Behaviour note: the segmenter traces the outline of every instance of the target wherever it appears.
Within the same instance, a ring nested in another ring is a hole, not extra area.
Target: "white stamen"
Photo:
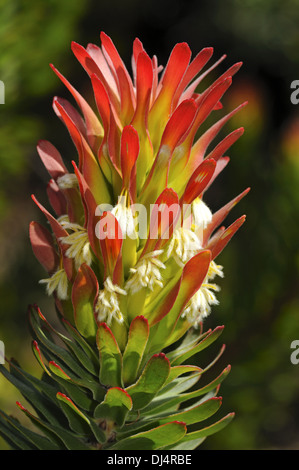
[[[210,314],[211,310],[211,306],[219,304],[214,292],[218,292],[220,289],[218,285],[209,283],[209,280],[213,279],[216,275],[223,276],[222,266],[218,265],[213,261],[212,261],[209,268],[208,273],[205,280],[198,291],[197,291],[189,301],[184,310],[181,316],[183,318],[187,318],[188,322],[196,328],[200,322]]]
[[[69,218],[70,217],[66,214],[64,214],[60,216],[57,219],[57,220],[60,224],[62,227],[66,226],[70,223]]]
[[[49,278],[40,280],[39,283],[44,284],[46,284],[46,291],[49,296],[53,294],[54,291],[58,292],[57,293],[57,297],[61,300],[67,300],[68,296],[68,281],[66,273],[64,269],[59,269]]]
[[[131,208],[126,206],[126,196],[119,196],[117,205],[111,210],[111,212],[117,220],[120,226],[122,233],[123,238],[128,237],[132,239],[137,239],[137,234],[135,229],[135,225],[134,216]]]
[[[67,230],[71,230],[74,232],[66,236],[61,238],[62,243],[70,246],[66,251],[66,256],[75,260],[75,264],[77,269],[84,263],[90,266],[92,262],[92,253],[89,241],[88,234],[85,228],[81,227],[79,224],[71,223],[66,221],[62,223],[63,227]]]
[[[191,206],[192,208],[193,222],[196,231],[200,231],[200,232],[206,228],[211,221],[212,219],[212,213],[208,207],[203,201],[202,199],[198,197],[192,202]]]
[[[114,318],[120,323],[124,322],[123,316],[120,310],[118,296],[121,295],[127,295],[127,292],[118,286],[113,284],[109,276],[104,283],[104,289],[100,291],[95,308],[96,313],[97,312],[99,321],[106,321],[109,326]]]
[[[181,227],[174,231],[173,235],[166,252],[168,258],[171,256],[173,256],[178,265],[182,267],[196,254],[202,249],[200,241],[195,233],[191,230],[187,228]]]
[[[159,260],[155,258],[164,252],[161,250],[157,250],[147,254],[137,263],[135,267],[130,269],[132,276],[126,283],[126,289],[134,293],[138,292],[142,287],[147,287],[152,291],[156,285],[163,287],[163,281],[162,276],[160,272],[161,269],[165,269],[165,265]]]
[[[67,189],[78,187],[78,182],[77,178],[75,174],[67,173],[57,178],[57,183],[58,187],[62,190]]]

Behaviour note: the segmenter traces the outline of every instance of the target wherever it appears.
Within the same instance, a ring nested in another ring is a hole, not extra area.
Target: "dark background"
[[[156,54],[160,64],[165,65],[172,47],[178,42],[187,41],[195,55],[202,47],[213,46],[215,60],[226,52],[227,58],[217,70],[217,76],[236,61],[245,62],[223,101],[226,112],[247,99],[250,104],[225,127],[226,133],[241,126],[245,126],[245,135],[228,151],[232,161],[207,194],[207,202],[214,211],[249,186],[252,190],[228,218],[228,223],[245,213],[248,220],[217,260],[224,266],[225,277],[221,282],[220,302],[206,322],[206,328],[224,324],[225,330],[214,352],[225,342],[227,349],[215,369],[215,374],[228,364],[232,364],[232,371],[220,389],[224,404],[218,413],[219,418],[227,412],[236,411],[236,417],[227,429],[207,439],[202,448],[209,449],[299,449],[299,367],[290,362],[291,342],[299,338],[298,281],[299,259],[298,244],[299,176],[299,107],[290,102],[291,82],[299,78],[299,0],[288,0],[164,1],[139,2],[135,0],[118,1],[114,0],[76,2],[72,0],[10,0],[0,2],[0,78],[5,84],[5,105],[0,105],[0,337],[5,343],[6,355],[16,357],[28,370],[41,372],[32,357],[26,315],[27,304],[37,302],[46,314],[52,316],[53,305],[37,282],[45,274],[32,254],[28,236],[28,226],[31,220],[44,221],[29,196],[34,193],[46,204],[45,187],[48,177],[39,160],[35,149],[38,139],[49,139],[60,149],[67,160],[76,157],[70,138],[52,110],[52,99],[55,94],[70,99],[69,94],[49,67],[52,62],[84,96],[91,96],[91,88],[85,73],[71,52],[69,43],[73,40],[85,46],[89,42],[100,44],[99,34],[102,29],[112,38],[129,69],[133,41],[136,36],[140,38],[150,56]],[[19,395],[0,377],[0,407],[19,416],[14,404]],[[204,366],[206,358],[200,356],[197,363]],[[217,111],[215,118],[225,111]]]

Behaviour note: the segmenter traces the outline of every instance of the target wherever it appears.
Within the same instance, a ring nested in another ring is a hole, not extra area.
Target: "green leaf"
[[[0,370],[5,377],[21,392],[24,397],[31,405],[38,414],[46,418],[50,423],[55,424],[61,424],[61,419],[60,415],[59,410],[56,405],[40,392],[29,382],[23,377],[18,377],[7,371],[6,367],[0,366]]]
[[[122,380],[121,376],[122,364],[122,359],[120,350],[111,330],[106,323],[100,323],[97,334],[97,346],[99,351],[100,359],[100,380],[101,384],[112,387],[122,387]]]
[[[14,417],[8,416],[5,413],[1,412],[0,413],[4,418],[9,426],[11,431],[9,434],[20,445],[24,439],[24,443],[27,442],[25,445],[30,451],[30,449],[49,450],[59,450],[59,446],[45,437],[40,435],[29,429],[20,424]],[[1,423],[1,415],[0,417],[0,425]]]
[[[155,355],[148,361],[138,381],[133,385],[125,389],[130,395],[133,401],[133,410],[140,410],[149,404],[163,386],[169,374],[170,368],[169,362],[165,354],[162,353]]]
[[[32,344],[32,349],[35,356],[38,362],[44,371],[45,372],[49,375],[51,375],[44,363],[41,352],[38,345],[37,341],[33,341]]]
[[[69,422],[70,427],[76,434],[83,435],[88,435],[90,432],[90,422],[89,420],[68,396],[60,392],[56,395],[62,410],[66,416]]]
[[[89,450],[89,447],[86,445],[73,434],[69,431],[60,427],[56,426],[46,423],[40,419],[33,415],[25,408],[20,404],[18,402],[18,405],[23,412],[25,413],[35,426],[39,428],[49,439],[59,445],[60,448],[63,449],[62,445],[71,450]]]
[[[14,450],[37,450],[37,447],[28,440],[26,436],[22,435],[22,433],[15,429],[11,422],[13,420],[17,422],[16,420],[8,416],[0,410],[0,434],[3,438],[10,446]]]
[[[79,269],[72,288],[72,301],[74,308],[74,317],[76,326],[81,335],[89,340],[95,338],[97,329],[94,312],[94,304],[98,289],[98,283],[95,275],[91,268],[87,264],[82,264]]]
[[[165,450],[193,450],[197,448],[205,439],[204,437],[202,438],[200,438],[184,442],[182,441],[177,444],[173,446],[167,446],[162,449]]]
[[[10,371],[12,375],[22,381],[30,383],[35,388],[40,391],[52,401],[55,401],[55,397],[58,390],[58,385],[51,378],[48,373],[44,373],[40,379],[33,376],[29,373],[21,368],[17,362],[13,359],[8,362],[10,367]]]
[[[165,424],[170,421],[175,420],[183,421],[187,425],[195,424],[208,418],[218,411],[222,403],[222,399],[219,397],[215,398],[212,398],[203,402],[201,404],[188,409],[163,418],[159,419],[159,424]]]
[[[178,365],[180,366],[175,366],[171,367],[169,375],[166,381],[165,386],[170,383],[178,377],[186,373],[191,372],[196,372],[199,374],[203,373],[201,368],[197,366],[187,365]],[[168,357],[169,359],[169,354]]]
[[[33,306],[38,314],[39,320],[42,320],[49,331],[50,331],[56,335],[79,360],[84,367],[86,369],[97,377],[99,365],[97,356],[91,347],[74,327],[64,318],[60,316],[60,319],[65,329],[69,332],[73,339],[73,340],[63,334],[55,329],[47,320],[41,312],[38,306]],[[60,315],[58,311],[58,315]]]
[[[124,384],[129,384],[135,382],[138,371],[148,339],[149,333],[149,327],[147,319],[142,316],[136,316],[131,323],[129,331],[128,340],[123,356],[123,380]]]
[[[230,371],[230,366],[226,367],[219,376],[211,382],[205,386],[197,390],[176,396],[169,396],[169,394],[162,395],[161,398],[157,397],[147,408],[143,410],[143,415],[151,415],[163,412],[174,406],[198,397],[204,395],[217,387],[226,377]]]
[[[93,411],[94,407],[94,400],[90,396],[90,394],[86,392],[84,383],[83,388],[84,386],[83,390],[80,382],[71,382],[69,376],[64,372],[60,366],[53,361],[49,361],[49,366],[52,372],[54,372],[56,376],[56,380],[61,384],[63,388],[66,392],[76,404],[82,408],[87,411]],[[93,388],[91,386],[87,388]]]
[[[118,433],[118,436],[126,437],[140,431],[145,431],[161,425],[166,424],[175,420],[178,421],[183,421],[187,425],[191,425],[203,421],[207,419],[217,412],[221,405],[222,401],[220,397],[213,397],[204,401],[199,404],[183,410],[161,417],[155,417],[142,420],[138,423],[132,424],[127,425],[121,433]]]
[[[189,389],[195,385],[201,377],[201,373],[196,372],[195,373],[182,377],[176,379],[170,383],[169,383],[160,391],[159,396],[160,397],[171,396],[176,396]]]
[[[36,336],[39,341],[39,346],[42,350],[42,345],[51,353],[53,354],[67,365],[68,368],[79,377],[89,380],[92,376],[83,368],[79,365],[70,352],[58,345],[54,343],[52,339],[50,339],[49,334],[47,336],[45,330],[41,327],[38,313],[32,308],[30,311],[30,323]],[[46,352],[43,350],[44,354]],[[45,327],[45,325],[42,326]]]
[[[199,439],[205,438],[222,430],[223,429],[231,422],[235,415],[234,413],[229,413],[229,414],[225,416],[225,417],[213,424],[200,430],[196,431],[186,434],[182,441],[183,442],[193,441]]]
[[[99,372],[99,360],[97,356],[92,348],[79,333],[66,319],[62,318],[62,321],[64,326],[75,341],[75,343],[67,338],[65,339],[67,340],[66,345],[73,351],[80,361],[88,371],[97,376]],[[77,342],[80,346],[81,350],[77,344]]]
[[[127,415],[132,408],[132,400],[129,394],[124,390],[120,388],[116,387],[109,389],[105,397],[104,401],[97,406],[94,413],[94,417],[98,419],[107,419],[115,422],[120,428],[124,423]]]
[[[156,450],[161,448],[165,446],[173,444],[181,440],[184,436],[186,432],[186,428],[185,423],[175,421],[160,426],[149,431],[144,432],[136,434],[135,436],[131,436],[120,441],[113,445],[109,450]]]
[[[224,328],[224,326],[221,326],[217,327],[210,333],[201,341],[196,345],[192,347],[188,350],[176,357],[171,363],[172,366],[180,365],[181,364],[191,357],[203,350],[213,343],[221,334]]]

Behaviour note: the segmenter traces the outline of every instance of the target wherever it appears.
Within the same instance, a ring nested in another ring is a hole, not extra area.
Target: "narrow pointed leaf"
[[[210,333],[201,341],[196,345],[189,350],[178,356],[172,361],[171,360],[171,365],[173,366],[177,366],[181,364],[193,356],[206,348],[215,341],[216,341],[219,336],[220,336],[224,328],[224,326],[220,326],[218,327],[217,327]]]
[[[88,418],[84,415],[70,398],[63,393],[59,392],[57,395],[57,398],[62,410],[66,416],[69,422],[71,428],[76,434],[83,435],[87,434],[90,430],[89,425],[90,423]]]
[[[133,385],[126,388],[126,390],[131,396],[133,403],[133,409],[138,411],[149,404],[162,387],[167,379],[170,369],[170,365],[166,356],[162,353],[159,354],[154,355],[147,363],[138,381]]]
[[[106,323],[100,323],[97,334],[97,346],[99,351],[100,359],[100,380],[101,384],[111,387],[121,387],[122,385],[121,371],[122,367],[122,359],[120,351],[117,343],[110,329]]]
[[[232,420],[234,417],[234,413],[229,413],[229,414],[225,416],[225,417],[213,424],[207,427],[200,430],[188,433],[185,436],[182,440],[182,442],[186,442],[201,438],[205,438],[208,436],[220,431],[226,427]]]
[[[185,423],[178,422],[174,421],[175,422],[168,423],[158,427],[152,430],[140,433],[122,440],[110,447],[111,450],[154,450],[159,449],[167,445],[173,444],[181,440],[184,436],[186,432],[186,428]]]
[[[131,323],[126,348],[123,354],[123,380],[124,384],[129,384],[135,381],[137,374],[145,349],[148,340],[149,332],[149,327],[148,322],[143,316],[135,317]]]
[[[163,412],[168,410],[171,406],[177,406],[192,399],[202,396],[215,389],[226,377],[230,371],[230,366],[229,366],[223,370],[216,379],[199,389],[191,392],[184,393],[178,396],[170,397],[167,393],[165,397],[161,396],[151,403],[147,408],[143,410],[143,415],[150,415]]]
[[[91,268],[87,264],[82,264],[79,269],[72,288],[72,301],[74,308],[74,317],[76,326],[81,335],[89,340],[95,337],[97,329],[97,325],[95,320],[94,305],[98,292],[98,283],[95,275]]]
[[[221,252],[233,236],[237,231],[243,224],[245,222],[246,216],[244,215],[238,219],[225,230],[216,241],[215,243],[210,243],[212,244],[208,246],[211,251],[212,257],[212,259],[215,259]]]

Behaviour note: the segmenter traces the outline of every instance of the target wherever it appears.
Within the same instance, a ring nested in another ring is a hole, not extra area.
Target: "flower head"
[[[96,323],[105,322],[113,328],[126,329],[136,313],[145,317],[151,327],[159,321],[165,338],[172,332],[178,338],[185,330],[185,319],[189,325],[196,325],[209,314],[212,306],[217,303],[216,292],[220,289],[211,281],[217,276],[222,276],[222,268],[214,261],[246,218],[242,216],[226,229],[223,225],[224,219],[246,191],[213,214],[205,202],[205,193],[229,161],[225,155],[228,149],[243,133],[243,128],[232,132],[207,152],[226,123],[243,105],[222,116],[208,129],[202,132],[201,125],[208,116],[221,112],[221,99],[231,85],[233,77],[240,67],[241,62],[232,66],[204,90],[201,83],[225,57],[203,70],[213,55],[213,48],[205,48],[192,59],[188,43],[179,43],[173,49],[165,68],[159,65],[156,56],[150,58],[139,39],[134,40],[131,76],[112,41],[105,33],[101,33],[101,47],[90,43],[86,48],[72,42],[72,51],[90,77],[96,106],[89,105],[85,99],[54,66],[50,66],[67,88],[78,105],[81,115],[64,99],[55,98],[53,104],[54,111],[64,123],[76,147],[78,158],[73,162],[74,174],[68,171],[58,150],[47,141],[40,141],[37,150],[51,177],[48,193],[54,216],[33,198],[45,215],[51,227],[52,235],[34,225],[31,237],[34,252],[49,274],[49,278],[41,281],[46,284],[48,293],[57,292],[58,299],[72,298],[77,325],[85,324],[79,317],[92,309]],[[107,207],[99,215],[97,208],[103,206]],[[63,306],[59,302],[58,307],[63,315]],[[153,205],[158,207],[157,211],[150,212]]]

